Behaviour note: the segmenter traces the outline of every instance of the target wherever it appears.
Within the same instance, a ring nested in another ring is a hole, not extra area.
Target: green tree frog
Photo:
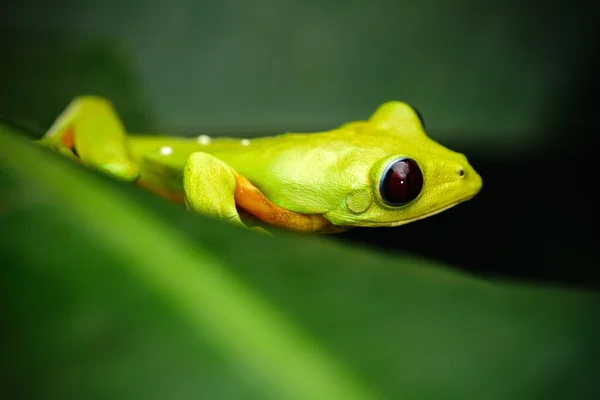
[[[416,110],[404,102],[392,101],[382,104],[368,120],[353,121],[331,130],[313,133],[288,133],[276,136],[250,139],[214,138],[204,135],[192,138],[166,136],[128,135],[111,103],[102,97],[82,96],[74,99],[46,133],[39,143],[87,166],[101,171],[117,179],[134,183],[159,195],[184,204],[194,212],[242,226],[267,231],[278,228],[307,233],[335,233],[354,227],[394,227],[431,216],[474,197],[482,188],[482,178],[468,162],[466,157],[439,144],[426,135],[422,118]]]

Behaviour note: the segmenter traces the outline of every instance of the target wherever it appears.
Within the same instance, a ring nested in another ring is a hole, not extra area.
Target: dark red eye
[[[386,204],[393,206],[399,206],[407,204],[416,198],[422,190],[423,182],[423,176],[420,169],[414,160],[410,159],[401,159],[390,163],[384,172],[380,185],[380,193],[383,200]]]

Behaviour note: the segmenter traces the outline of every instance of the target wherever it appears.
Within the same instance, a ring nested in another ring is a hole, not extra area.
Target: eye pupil
[[[391,162],[386,169],[381,180],[380,193],[383,200],[387,205],[398,206],[404,205],[412,201],[420,194],[423,184],[423,176],[420,169],[414,160],[410,159],[402,159]]]

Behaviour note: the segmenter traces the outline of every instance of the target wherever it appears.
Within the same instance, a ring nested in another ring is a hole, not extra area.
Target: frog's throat
[[[454,202],[425,214],[409,219],[405,220],[390,222],[368,221],[361,221],[361,226],[366,227],[395,227],[403,225],[423,219],[427,218],[445,211],[459,204],[471,199],[475,196],[472,195],[460,200]]]

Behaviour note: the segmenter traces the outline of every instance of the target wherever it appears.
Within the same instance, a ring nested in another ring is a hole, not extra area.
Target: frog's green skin
[[[76,98],[59,118],[40,142],[65,155],[122,180],[135,182],[158,193],[182,197],[190,209],[202,214],[244,225],[238,211],[244,204],[244,192],[239,179],[244,178],[261,191],[254,194],[273,204],[277,213],[282,212],[287,216],[274,225],[298,231],[330,232],[356,227],[388,227],[397,226],[436,214],[476,195],[482,186],[482,179],[462,154],[449,150],[426,136],[420,118],[410,106],[401,102],[389,102],[381,105],[369,120],[349,123],[333,130],[307,134],[290,134],[252,139],[211,138],[207,136],[184,138],[165,136],[128,135],[108,101],[99,97],[84,96]],[[380,182],[387,166],[393,161],[402,158],[415,159],[423,174],[423,188],[415,200],[403,206],[389,206],[381,199]],[[314,216],[319,223],[295,223],[295,217]],[[259,212],[253,216],[265,221]]]

